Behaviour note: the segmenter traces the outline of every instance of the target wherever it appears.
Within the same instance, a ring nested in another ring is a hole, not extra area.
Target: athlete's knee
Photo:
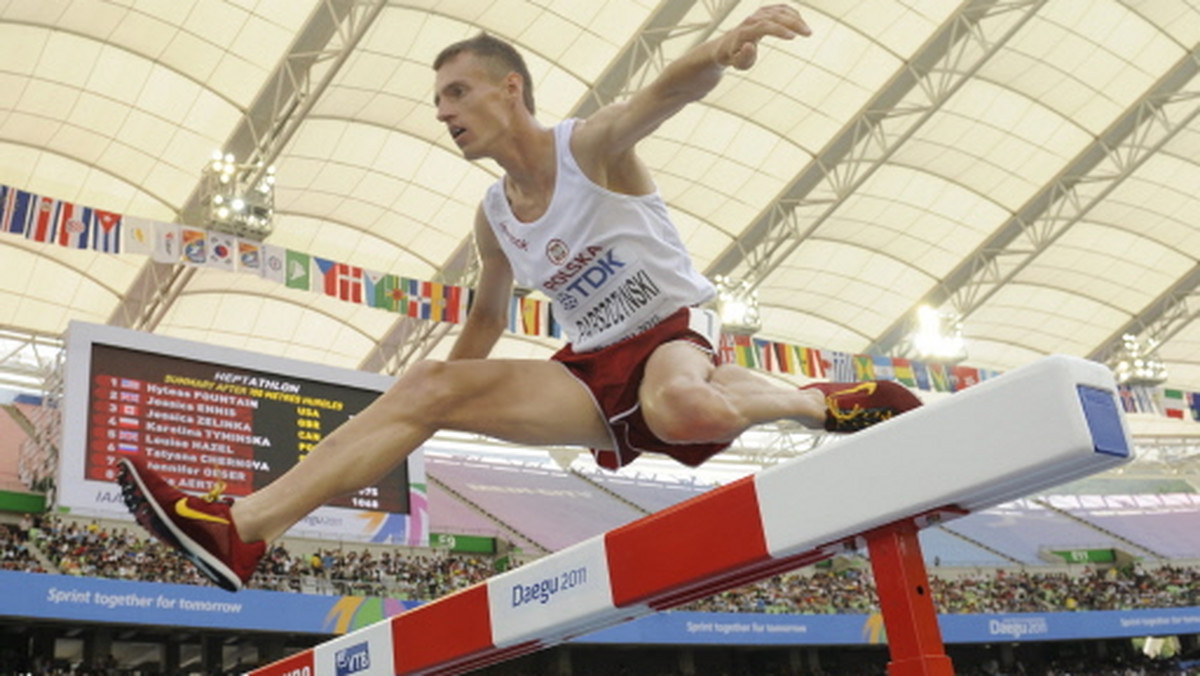
[[[723,397],[705,384],[683,379],[665,383],[652,397],[642,402],[644,414],[652,432],[662,440],[671,443],[711,442],[731,439],[741,432],[741,425],[736,412]]]
[[[434,360],[422,360],[410,366],[384,396],[390,400],[392,409],[399,415],[412,418],[427,424],[436,424],[441,412],[449,410],[458,403],[462,396],[462,389],[456,385],[451,370],[446,362]]]

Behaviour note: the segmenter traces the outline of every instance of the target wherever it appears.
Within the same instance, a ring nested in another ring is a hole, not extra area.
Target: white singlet
[[[554,312],[576,353],[603,348],[653,326],[679,308],[703,304],[715,296],[714,286],[696,270],[658,192],[633,197],[608,190],[589,180],[577,165],[569,146],[576,119],[565,120],[554,128],[557,161],[556,182],[548,210],[535,222],[523,223],[511,212],[502,178],[488,189],[482,208],[512,267],[517,283],[539,289],[554,301]]]

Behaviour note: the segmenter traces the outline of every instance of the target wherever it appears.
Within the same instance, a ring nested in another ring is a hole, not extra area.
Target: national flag
[[[140,410],[139,406],[132,404],[127,403],[120,405],[120,415],[136,416],[140,416]]]
[[[445,299],[445,284],[438,282],[425,282],[423,285],[423,293],[429,298],[430,314],[429,318],[436,321],[444,321]]]
[[[0,218],[0,231],[23,235],[36,213],[37,196],[30,193],[13,188],[8,188],[3,203],[3,212]]]
[[[337,287],[337,295],[341,300],[359,304],[363,303],[363,272],[362,268],[339,262],[336,267]]]
[[[980,383],[979,372],[975,367],[960,366],[953,367],[954,383],[954,390],[957,392]]]
[[[933,390],[940,392],[947,392],[951,391],[951,384],[944,365],[939,363],[929,363],[928,368],[931,382]]]
[[[749,368],[757,368],[758,364],[755,355],[755,350],[750,336],[739,334],[735,334],[734,340],[736,351],[736,358],[739,365]]]
[[[119,427],[132,428],[136,428],[140,427],[140,422],[137,418],[125,417],[117,417],[117,423]]]
[[[290,288],[309,290],[311,286],[310,255],[287,249],[284,262],[285,270],[284,277],[285,285]]]
[[[261,260],[259,272],[263,278],[280,284],[285,283],[286,251],[283,247],[264,243],[260,248]]]
[[[719,362],[723,364],[728,364],[737,363],[736,352],[736,347],[733,335],[728,333],[722,333],[720,337],[719,356]]]
[[[1118,391],[1121,401],[1123,410],[1127,413],[1133,413],[1137,411],[1136,402],[1135,398],[1131,389],[1128,385],[1118,385]]]
[[[1193,420],[1200,421],[1200,393],[1193,392],[1186,393],[1189,408],[1191,411],[1191,416]]]
[[[556,316],[554,310],[555,306],[552,302],[548,308],[548,335],[553,338],[562,338],[562,327]],[[463,308],[461,311],[464,321],[468,313],[474,291],[471,289],[463,289],[462,295],[466,300],[462,302]]]
[[[1155,393],[1150,386],[1135,385],[1132,388],[1138,411],[1146,413],[1158,413],[1160,406]]]
[[[826,368],[826,364],[821,351],[815,348],[804,347],[800,349],[801,370],[803,374],[811,378],[825,378]]]
[[[200,266],[205,264],[208,258],[208,234],[206,230],[187,226],[181,226],[182,262],[192,265]]]
[[[56,223],[54,217],[55,205],[57,200],[47,197],[37,197],[32,207],[33,213],[27,224],[25,235],[27,239],[47,243],[52,243],[56,241],[57,237]]]
[[[117,451],[125,453],[138,453],[139,448],[136,444],[128,443],[117,443]]]
[[[54,217],[58,233],[57,243],[64,247],[84,249],[89,248],[89,236],[92,218],[90,208],[82,207],[69,202],[61,201],[56,205]]]
[[[537,299],[526,297],[519,298],[520,312],[520,332],[524,335],[530,335],[535,336],[540,334],[542,302]]]
[[[118,439],[121,441],[140,442],[140,435],[138,431],[134,430],[118,430]]]
[[[237,247],[236,238],[230,234],[218,232],[207,232],[207,250],[206,267],[232,272],[235,268]]]
[[[91,232],[91,248],[96,251],[116,254],[121,253],[121,248],[123,217],[118,214],[97,209],[90,209],[90,215],[89,228]]]
[[[896,380],[909,387],[916,387],[917,383],[911,362],[907,358],[893,358],[893,367]]]
[[[431,299],[430,294],[431,290],[429,282],[415,280],[416,317],[423,319],[431,319]],[[518,314],[518,324],[520,319]],[[520,311],[518,306],[518,312]]]
[[[362,303],[362,268],[356,268],[352,265],[341,263],[317,256],[312,257],[313,276],[317,278],[317,287],[327,295],[354,303]]]
[[[373,271],[364,271],[364,299],[366,304],[371,307],[392,311],[396,311],[397,299],[394,293],[397,278],[391,274]]]
[[[779,366],[780,371],[786,374],[793,374],[797,373],[797,361],[793,347],[788,344],[780,342],[773,343],[774,357],[776,362]]]
[[[336,261],[315,256],[311,256],[313,283],[314,288],[321,290],[325,295],[337,297],[337,290]]]
[[[881,380],[895,380],[895,371],[892,357],[877,355],[872,357],[874,364],[874,379]]]
[[[395,311],[403,315],[408,316],[408,310],[407,287],[408,282],[407,278],[397,276],[394,283],[395,285],[392,294],[395,304]]]
[[[118,385],[120,389],[135,390],[141,390],[141,381],[135,379],[121,378],[119,381]]]
[[[870,355],[857,354],[853,356],[854,370],[854,379],[858,381],[868,381],[876,379],[875,372],[874,363]]]
[[[770,347],[770,341],[764,339],[752,338],[752,345],[757,363],[759,368],[772,372],[777,371],[773,351]]]
[[[464,300],[464,291],[463,287],[456,285],[447,285],[446,290],[446,304],[444,314],[442,319],[447,322],[454,323],[461,323],[465,321],[466,317],[467,304]],[[552,305],[548,305],[546,310],[548,329],[552,322]]]
[[[930,391],[932,388],[930,375],[928,370],[928,366],[925,362],[917,360],[912,360],[911,364],[914,373],[914,377],[917,383],[917,387],[925,391]]]
[[[852,355],[839,351],[829,350],[831,351],[822,351],[822,355],[829,358],[830,363],[829,376],[830,379],[837,382],[851,382],[855,380],[855,370]]]
[[[140,393],[135,391],[120,391],[118,395],[118,400],[123,402],[140,403]]]
[[[154,249],[152,256],[155,261],[174,264],[179,262],[183,256],[183,248],[182,227],[177,223],[155,222],[155,229],[156,235]]]
[[[240,272],[261,275],[261,268],[262,260],[260,243],[252,240],[237,239],[237,267]]]
[[[400,289],[402,294],[400,301],[401,303],[400,312],[409,317],[416,318],[420,317],[422,308],[420,292],[420,281],[415,279],[401,277]],[[510,328],[514,326],[516,322],[512,321],[515,316],[510,313]]]
[[[1166,416],[1170,418],[1185,419],[1185,402],[1183,392],[1177,389],[1163,389],[1162,394],[1162,405]]]
[[[178,224],[161,222],[137,217],[123,217],[123,252],[145,255],[160,263],[178,263],[181,257],[180,228]]]
[[[124,236],[125,240],[123,249],[126,253],[150,256],[154,254],[156,231],[155,222],[151,220],[137,217],[127,217],[125,221]]]

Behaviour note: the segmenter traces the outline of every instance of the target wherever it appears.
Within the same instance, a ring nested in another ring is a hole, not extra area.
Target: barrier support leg
[[[865,534],[887,636],[891,659],[888,665],[888,676],[955,676],[952,663],[945,653],[915,524],[910,519],[884,526]]]

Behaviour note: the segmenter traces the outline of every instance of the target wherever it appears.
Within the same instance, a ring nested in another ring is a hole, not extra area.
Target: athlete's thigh
[[[595,448],[609,448],[611,437],[589,391],[560,363],[551,361],[487,359],[447,362],[445,368],[460,393],[454,400],[463,402],[453,410],[441,412],[443,428],[479,433],[511,441],[536,445],[577,444]]]
[[[672,415],[671,400],[677,398],[680,392],[705,387],[712,375],[714,368],[711,355],[689,341],[675,340],[659,346],[651,355],[646,364],[643,380],[639,388],[639,400],[647,420],[653,427],[660,416]]]

